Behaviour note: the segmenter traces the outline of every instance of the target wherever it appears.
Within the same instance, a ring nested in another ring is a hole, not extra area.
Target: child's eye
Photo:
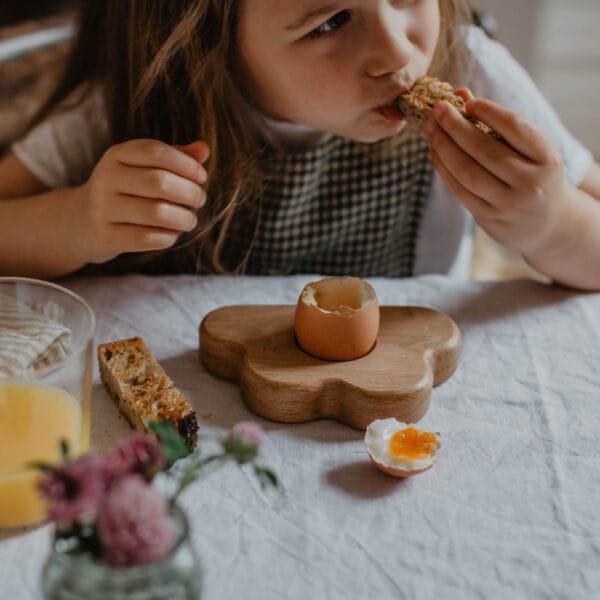
[[[341,28],[350,20],[351,16],[349,10],[344,10],[337,13],[322,24],[309,33],[307,37],[314,38],[319,38],[333,33]]]

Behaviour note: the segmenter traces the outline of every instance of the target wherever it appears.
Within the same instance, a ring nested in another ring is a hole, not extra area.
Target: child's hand
[[[449,103],[441,102],[434,108],[434,117],[425,125],[424,132],[429,140],[432,159],[437,169],[451,190],[472,214],[477,222],[491,237],[515,250],[526,254],[540,248],[560,221],[561,213],[568,192],[560,154],[542,132],[514,113],[489,100],[471,99],[467,106],[468,113],[491,127],[506,140],[505,144],[483,133],[466,120]],[[470,94],[465,89],[457,91],[469,100]]]
[[[124,252],[138,252],[168,248],[173,245],[182,232],[193,230],[197,222],[196,211],[206,202],[206,195],[201,186],[208,176],[202,164],[209,156],[208,146],[203,142],[196,142],[184,147],[174,147],[156,140],[131,140],[108,149],[96,166],[89,180],[77,190],[75,215],[71,233],[80,256],[88,263],[102,263]]]

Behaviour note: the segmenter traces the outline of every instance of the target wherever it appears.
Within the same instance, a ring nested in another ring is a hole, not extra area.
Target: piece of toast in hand
[[[101,379],[109,394],[115,401],[121,412],[135,429],[146,432],[150,431],[148,425],[152,422],[169,422],[184,439],[191,451],[197,444],[198,421],[196,413],[153,356],[140,336],[99,345],[97,349],[98,362]]]
[[[397,109],[402,113],[408,122],[414,125],[420,130],[424,123],[431,118],[434,106],[441,101],[446,101],[453,105],[463,117],[473,123],[478,129],[495,138],[501,140],[501,136],[487,125],[467,114],[466,109],[467,100],[456,94],[450,84],[433,77],[422,77],[416,81],[412,89],[397,98],[396,105]]]

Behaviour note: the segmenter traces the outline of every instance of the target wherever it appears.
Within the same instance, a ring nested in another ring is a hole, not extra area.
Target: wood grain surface
[[[381,322],[376,345],[369,354],[353,361],[335,362],[321,360],[307,354],[296,343],[294,332],[294,305],[238,305],[219,308],[206,315],[200,326],[199,356],[202,363],[214,375],[239,382],[243,400],[252,411],[271,420],[289,423],[331,418],[363,430],[375,419],[393,417],[411,424],[422,418],[429,408],[432,387],[448,379],[456,371],[461,343],[461,334],[456,324],[447,315],[425,307],[381,306]]]

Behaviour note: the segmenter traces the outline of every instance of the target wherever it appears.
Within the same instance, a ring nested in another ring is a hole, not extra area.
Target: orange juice
[[[56,387],[30,383],[0,384],[0,528],[13,528],[30,525],[44,520],[46,516],[44,503],[36,488],[40,473],[28,465],[34,462],[54,463],[60,460],[60,440],[65,438],[72,453],[77,454],[88,449],[81,447],[82,419],[80,403],[68,393]]]

